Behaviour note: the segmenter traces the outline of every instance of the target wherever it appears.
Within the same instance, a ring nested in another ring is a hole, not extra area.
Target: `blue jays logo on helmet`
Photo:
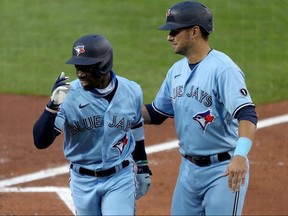
[[[128,138],[126,134],[112,146],[114,147],[112,148],[116,148],[119,152],[121,155],[125,146],[128,142]]]
[[[74,47],[74,49],[77,53],[77,57],[78,56],[83,53],[85,53],[85,50],[84,45],[81,45]]]
[[[171,12],[171,9],[168,9],[166,12],[166,17],[170,16]]]
[[[204,131],[206,130],[207,126],[213,122],[215,118],[215,116],[211,114],[211,110],[209,109],[203,112],[198,113],[194,116],[193,117],[194,120],[196,120]]]

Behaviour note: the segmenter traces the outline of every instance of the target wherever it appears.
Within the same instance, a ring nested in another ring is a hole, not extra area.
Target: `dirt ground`
[[[33,146],[32,128],[35,121],[42,112],[47,101],[46,97],[23,96],[2,94],[0,98],[1,104],[0,111],[0,182],[12,178],[54,167],[62,166],[67,163],[62,151],[62,136],[49,148],[45,150],[38,150]],[[250,182],[244,208],[243,215],[288,215],[288,137],[288,123],[283,123],[259,129],[249,157],[251,164]],[[150,166],[153,172],[151,192],[137,202],[137,215],[169,215],[171,198],[178,173],[178,168],[180,161],[178,148],[148,155]],[[0,215],[73,215],[56,193],[42,192],[0,192]],[[147,146],[176,139],[173,120],[169,120],[160,126],[145,126],[146,139]],[[43,187],[47,186],[62,187],[68,187],[69,174],[64,174],[53,177],[17,184],[12,187]],[[260,120],[285,114],[287,113],[288,101],[256,107]]]

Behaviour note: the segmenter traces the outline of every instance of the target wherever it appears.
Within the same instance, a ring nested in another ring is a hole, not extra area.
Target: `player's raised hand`
[[[69,78],[70,77],[65,77],[65,73],[63,72],[61,72],[61,73],[56,80],[56,81],[52,87],[52,92],[50,98],[50,100],[47,106],[49,108],[56,111],[58,110],[60,105],[65,99],[67,92],[68,92],[70,83],[66,82]]]

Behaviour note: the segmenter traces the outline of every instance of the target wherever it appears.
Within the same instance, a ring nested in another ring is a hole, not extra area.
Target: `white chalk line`
[[[10,186],[19,184],[51,177],[68,173],[69,171],[69,163],[59,167],[42,170],[41,171],[4,180],[0,181],[0,193],[4,193],[6,192],[10,193],[21,192],[49,192],[56,193],[66,205],[69,210],[74,214],[74,206],[69,187],[56,187],[52,186],[36,187],[10,187]],[[173,149],[178,147],[178,140],[173,140],[171,141],[162,143],[146,147],[147,154],[150,154],[168,150]],[[257,127],[259,129],[279,124],[288,122],[288,114],[282,115],[270,118],[264,119],[259,121]]]
[[[1,188],[0,192],[17,193],[27,193],[27,192],[31,193],[31,192],[35,193],[39,192],[40,193],[46,192],[47,193],[49,192],[56,193],[60,198],[66,205],[73,214],[74,210],[74,206],[73,201],[71,197],[71,193],[70,188],[66,187],[60,187],[48,186],[44,186],[42,187],[27,187],[23,188],[17,187],[11,187]]]

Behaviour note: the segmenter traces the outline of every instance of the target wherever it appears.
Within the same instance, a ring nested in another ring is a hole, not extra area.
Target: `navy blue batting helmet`
[[[210,34],[213,30],[213,19],[212,14],[208,8],[202,4],[198,2],[188,1],[184,1],[186,2],[181,2],[174,5],[169,9],[167,10],[166,15],[166,23],[158,28],[161,30],[173,30],[197,25],[203,27]]]
[[[72,50],[72,56],[67,62],[66,60],[66,64],[83,65],[91,65],[100,63],[99,64],[99,74],[104,75],[111,71],[113,63],[113,52],[112,47],[110,43],[104,36],[95,34],[90,34],[82,37],[77,40],[74,44]]]

